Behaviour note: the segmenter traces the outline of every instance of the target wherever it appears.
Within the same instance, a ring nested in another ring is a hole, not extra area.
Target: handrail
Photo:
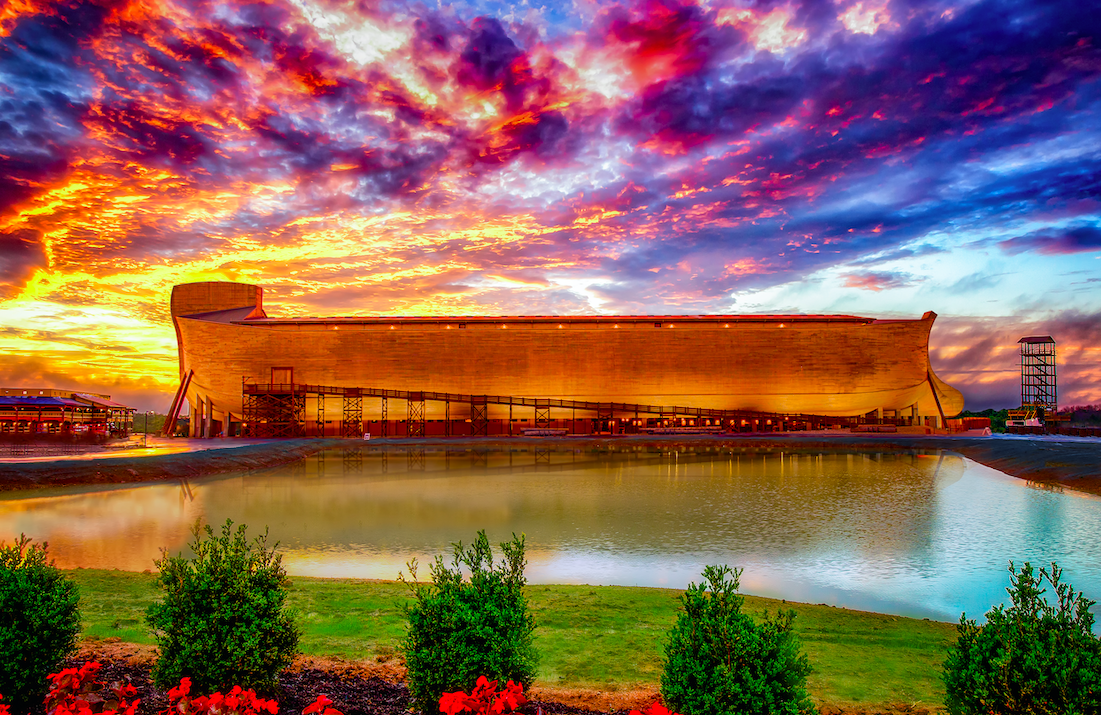
[[[750,410],[736,410],[680,406],[650,405],[614,402],[602,402],[493,395],[479,395],[383,389],[377,388],[358,388],[290,383],[243,383],[244,394],[316,394],[389,398],[420,401],[464,402],[478,404],[495,404],[544,408],[553,407],[591,411],[602,413],[632,413],[663,416],[671,418],[680,417],[731,419],[781,419],[841,423],[847,423],[855,419],[851,417],[834,417],[797,413],[774,413]]]

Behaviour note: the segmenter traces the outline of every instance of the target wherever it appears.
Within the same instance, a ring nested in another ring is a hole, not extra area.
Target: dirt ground
[[[292,715],[299,713],[320,694],[327,695],[344,715],[408,715],[411,702],[408,690],[404,683],[405,669],[400,661],[373,662],[300,656],[281,676],[278,698],[281,713]],[[168,706],[165,695],[152,686],[149,674],[157,655],[156,647],[122,642],[117,639],[83,640],[75,657],[66,662],[66,667],[76,667],[91,659],[104,665],[99,677],[103,682],[128,681],[138,690],[140,715],[154,715]],[[632,709],[640,709],[661,698],[655,689],[633,689],[614,691],[546,688],[535,686],[527,694],[531,701],[518,712],[531,715],[624,715]],[[819,703],[821,715],[926,715],[934,711],[903,704],[890,704],[868,708]]]

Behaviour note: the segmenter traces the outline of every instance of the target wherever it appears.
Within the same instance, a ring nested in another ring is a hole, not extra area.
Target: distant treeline
[[[1005,424],[1008,417],[1008,409],[995,410],[993,409],[987,409],[979,412],[966,410],[960,413],[959,417],[983,417],[990,418],[991,422],[991,430],[995,432],[1005,432]]]
[[[167,416],[163,414],[155,414],[135,413],[134,418],[133,433],[141,434],[147,432],[151,434],[155,434],[160,432]]]
[[[1092,405],[1083,405],[1064,407],[1059,410],[1059,414],[1072,414],[1072,424],[1095,425],[1101,423],[1101,403]]]

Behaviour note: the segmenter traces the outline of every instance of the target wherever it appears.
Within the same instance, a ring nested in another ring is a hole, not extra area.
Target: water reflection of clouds
[[[484,527],[493,541],[507,540],[514,531],[527,534],[530,581],[684,587],[710,562],[744,567],[743,590],[761,595],[954,620],[962,609],[977,615],[1004,597],[1007,560],[1060,561],[1074,584],[1096,595],[1101,585],[1101,556],[1089,537],[1101,528],[1101,501],[1039,490],[954,455],[797,455],[721,453],[614,453],[608,454],[445,451],[411,453],[370,450],[350,459],[337,453],[277,470],[204,481],[188,492],[176,483],[99,491],[76,490],[55,496],[0,500],[0,534],[25,533],[48,541],[60,565],[144,570],[163,548],[182,550],[196,516],[217,524],[228,517],[259,530],[268,525],[292,574],[393,579],[415,555],[426,578],[431,559]]]

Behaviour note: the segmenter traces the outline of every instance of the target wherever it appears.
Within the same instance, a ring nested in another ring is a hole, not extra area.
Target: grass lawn
[[[529,601],[538,625],[534,639],[540,654],[539,685],[610,690],[659,684],[663,636],[677,616],[680,591],[638,587],[546,586],[528,586]],[[942,703],[941,663],[955,638],[955,625],[813,605],[788,603],[748,596],[745,605],[750,613],[791,607],[798,613],[795,624],[814,669],[809,681],[811,693],[822,702],[842,704],[918,703],[937,706]],[[299,647],[307,654],[362,659],[396,654],[404,629],[403,605],[408,601],[408,588],[399,583],[295,577],[288,600],[304,633]],[[159,597],[152,574],[80,569],[68,572],[80,586],[85,635],[141,643],[153,643],[143,619],[145,608]]]

